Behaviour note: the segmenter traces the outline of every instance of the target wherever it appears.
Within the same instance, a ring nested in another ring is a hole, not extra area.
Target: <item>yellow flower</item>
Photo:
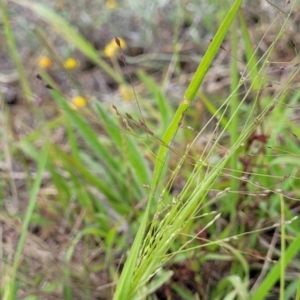
[[[106,6],[107,8],[112,10],[116,8],[117,6],[117,4],[115,0],[107,0],[106,2]]]
[[[116,56],[119,50],[119,47],[116,42],[115,39],[113,39],[105,46],[104,51],[104,55],[108,57],[112,57]],[[121,38],[118,38],[118,39],[120,43],[121,48],[124,49],[127,47],[125,40]]]
[[[73,69],[77,67],[78,67],[79,64],[78,61],[73,58],[70,58],[66,60],[65,59],[64,66],[67,69]]]
[[[123,100],[128,101],[132,100],[134,98],[134,94],[132,88],[126,85],[123,84],[119,86],[119,91],[123,99]]]
[[[52,63],[50,59],[51,58],[45,57],[47,56],[42,56],[41,58],[40,56],[38,63],[41,68],[46,69],[50,68],[50,67]]]
[[[70,107],[75,110],[85,107],[87,104],[87,102],[85,98],[81,96],[77,96],[73,98],[72,99],[72,100],[70,104]]]

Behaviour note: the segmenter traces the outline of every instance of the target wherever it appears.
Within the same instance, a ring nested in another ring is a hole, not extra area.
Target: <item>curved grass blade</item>
[[[14,259],[10,281],[7,288],[7,293],[5,299],[10,300],[16,299],[16,294],[17,290],[16,283],[17,272],[19,265],[20,260],[28,229],[34,210],[37,200],[38,193],[39,191],[43,176],[42,176],[45,169],[48,156],[49,148],[49,142],[47,142],[44,147],[44,148],[39,156],[38,165],[37,175],[30,192],[29,202],[22,225],[22,229]]]

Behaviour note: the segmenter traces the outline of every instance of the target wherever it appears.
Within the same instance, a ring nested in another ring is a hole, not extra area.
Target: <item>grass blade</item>
[[[101,120],[103,120],[104,125],[107,132],[108,132],[112,139],[118,147],[120,151],[123,151],[124,143],[126,144],[126,149],[128,157],[131,167],[135,170],[134,174],[138,177],[139,182],[142,184],[149,184],[151,179],[150,176],[149,168],[140,152],[138,150],[138,146],[135,140],[126,134],[122,133],[116,122],[112,119],[102,107],[98,102],[96,105],[97,111]]]
[[[8,51],[10,54],[13,60],[15,65],[18,72],[20,83],[24,93],[29,101],[31,98],[31,92],[24,69],[22,63],[22,62],[17,49],[12,30],[10,24],[8,14],[6,7],[5,1],[1,0],[1,7],[3,23],[5,31],[6,39],[6,40],[8,44]]]
[[[189,107],[195,96],[214,58],[217,53],[228,30],[242,2],[241,0],[236,0],[225,18],[220,26],[218,31],[209,46],[200,64],[199,65],[191,82],[187,89],[183,100],[180,104],[171,123],[165,133],[162,139],[165,144],[169,145],[177,131],[178,127],[183,117],[185,112]],[[159,150],[155,166],[152,184],[152,188],[156,188],[161,174],[168,148],[161,146]]]
[[[282,257],[272,269],[257,289],[251,296],[251,300],[261,300],[265,299],[267,295],[270,290],[278,280],[280,277],[282,265],[282,261],[284,261],[284,267],[286,267],[290,262],[293,258],[293,257],[299,253],[300,245],[300,234],[298,234],[298,235],[286,250],[283,256]]]
[[[31,218],[32,217],[37,200],[37,196],[39,191],[42,179],[43,172],[45,169],[48,156],[49,148],[49,143],[47,142],[42,152],[39,157],[37,175],[31,190],[30,193],[29,201],[27,209],[22,225],[22,229],[17,248],[14,259],[14,262],[11,275],[9,287],[9,293],[6,299],[8,300],[12,300],[16,299],[16,278],[22,251],[26,237]]]

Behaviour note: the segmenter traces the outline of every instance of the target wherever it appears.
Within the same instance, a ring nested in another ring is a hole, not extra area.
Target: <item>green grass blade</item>
[[[20,83],[25,96],[27,100],[31,100],[31,95],[32,95],[29,84],[28,84],[26,75],[23,67],[22,62],[17,49],[13,34],[10,24],[6,5],[4,0],[1,0],[1,7],[3,23],[5,31],[6,40],[8,44],[8,52],[9,52],[18,72]]]
[[[139,229],[135,238],[128,257],[127,257],[124,268],[118,281],[117,288],[113,298],[115,300],[123,300],[130,299],[129,297],[134,270],[136,266],[139,253],[140,249],[140,245],[142,245],[144,237],[144,230],[147,225],[149,211],[146,211],[143,216]],[[149,206],[147,206],[146,210],[149,210]]]
[[[297,286],[297,291],[295,300],[300,300],[300,274],[299,276]]]
[[[95,187],[101,191],[107,198],[114,208],[120,213],[124,214],[125,212],[128,213],[128,210],[124,210],[123,207],[126,208],[123,197],[112,189],[110,185],[106,180],[102,180],[97,177],[90,172],[83,164],[83,163],[67,154],[63,151],[56,147],[55,146],[53,153],[56,157],[56,158],[60,160],[75,172],[78,172],[85,182]]]
[[[299,253],[300,245],[300,234],[298,234],[298,235],[286,250],[283,256],[277,263],[270,271],[266,277],[257,289],[251,296],[251,300],[261,300],[265,299],[267,295],[270,290],[279,279],[280,277],[282,265],[282,259],[284,262],[284,267],[286,267],[290,262],[293,258],[293,257]]]
[[[126,149],[128,157],[131,167],[135,170],[135,174],[138,178],[139,182],[142,184],[149,184],[151,180],[150,175],[149,168],[147,165],[145,160],[138,149],[139,149],[136,140],[132,139],[128,134],[122,132],[117,123],[113,119],[113,118],[108,115],[107,111],[105,111],[101,105],[97,103],[96,106],[98,114],[104,125],[107,132],[118,147],[120,151],[124,151],[124,142],[126,145]]]
[[[285,259],[286,241],[286,236],[285,231],[286,233],[285,226],[285,210],[284,199],[282,195],[280,195],[281,216],[281,250],[280,269],[280,300],[284,300],[285,298]]]
[[[8,300],[12,300],[16,299],[16,278],[22,251],[26,237],[31,218],[32,217],[37,200],[37,196],[39,191],[42,179],[43,172],[45,169],[48,156],[49,148],[49,143],[47,142],[43,150],[39,156],[37,174],[36,178],[30,192],[29,201],[25,215],[22,225],[22,229],[17,248],[14,259],[14,265],[13,263],[12,273],[10,281],[9,294],[6,299]]]
[[[125,195],[124,193],[129,191],[128,186],[128,182],[126,176],[126,166],[120,158],[119,152],[117,156],[112,154],[110,149],[103,143],[101,141],[98,136],[88,123],[78,112],[71,109],[68,103],[61,94],[53,90],[52,92],[53,97],[63,109],[67,116],[70,120],[72,124],[76,124],[76,128],[89,146],[90,146],[94,153],[99,159],[105,171],[111,182],[114,182],[118,187],[121,194]],[[132,179],[130,192],[135,199],[139,199],[144,193],[141,186],[141,182],[138,182],[135,177]],[[140,165],[135,167],[141,167]]]
[[[247,61],[247,67],[249,71],[249,75],[253,84],[251,85],[254,91],[255,90],[259,90],[262,84],[262,82],[261,84],[262,79],[259,75],[259,71],[258,60],[257,60],[255,51],[254,51],[250,37],[249,31],[247,26],[245,20],[243,13],[240,11],[239,15],[240,25],[241,23],[242,35],[244,40],[245,46],[245,53]]]
[[[239,105],[239,98],[235,91],[239,84],[238,67],[238,63],[237,59],[232,58],[231,63],[231,84],[230,88],[231,92],[230,107],[230,111],[231,121],[228,130],[230,134],[231,145],[234,145],[238,139],[239,133],[238,127],[239,117],[237,113]],[[230,185],[232,190],[238,191],[239,182],[238,163],[238,154],[236,151],[232,156],[230,161],[230,165],[232,172],[231,181]],[[238,52],[238,30],[237,21],[233,22],[231,37],[231,42],[232,56],[237,58]],[[230,212],[231,218],[232,220],[236,213],[232,207],[236,207],[236,202],[238,198],[238,195],[233,193],[230,203],[228,202],[226,210]]]
[[[49,160],[46,167],[52,174],[55,168],[54,167],[57,161],[61,162],[65,164],[75,172],[80,173],[81,178],[88,184],[95,187],[105,195],[109,201],[112,206],[121,214],[128,213],[128,208],[126,211],[126,206],[124,202],[123,196],[111,189],[106,181],[101,180],[85,167],[81,161],[67,154],[59,148],[53,145],[52,144],[49,151],[50,155]],[[30,157],[35,160],[40,156],[29,141],[24,140],[19,144],[19,148]],[[62,184],[66,182],[62,181],[57,183],[58,190],[63,189]]]
[[[227,119],[221,111],[215,107],[215,106],[208,98],[205,94],[200,91],[199,91],[198,95],[201,101],[205,105],[206,109],[210,112],[210,114],[215,116],[215,117],[219,118],[219,122],[222,127],[225,128],[226,128],[228,124],[228,120]]]
[[[108,169],[111,174],[115,174],[114,170],[119,170],[120,166],[118,165],[117,161],[113,159],[109,150],[100,143],[97,134],[93,130],[81,116],[75,111],[70,108],[66,100],[58,92],[54,91],[52,93],[53,97],[64,110],[70,120],[75,124],[77,129],[85,140],[93,150],[98,157],[104,162]]]
[[[189,107],[195,96],[214,58],[217,53],[228,30],[242,2],[241,0],[236,0],[228,13],[220,26],[218,31],[209,46],[200,64],[199,65],[191,82],[187,89],[183,100],[180,104],[170,125],[166,131],[162,139],[165,144],[169,145],[177,131],[179,125],[183,117],[185,112]],[[152,188],[156,188],[161,174],[168,148],[161,146],[159,150],[155,166],[152,184]]]

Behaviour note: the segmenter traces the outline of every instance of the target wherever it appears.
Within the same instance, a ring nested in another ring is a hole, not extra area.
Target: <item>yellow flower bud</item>
[[[107,8],[112,10],[116,8],[117,6],[117,4],[115,0],[107,0],[106,2],[106,6]]]
[[[104,51],[104,55],[108,57],[115,57],[117,54],[119,50],[119,47],[116,42],[115,39],[113,39],[105,46]],[[121,48],[124,49],[127,47],[125,40],[121,38],[118,38],[118,39],[120,43]]]
[[[124,84],[119,86],[119,91],[123,99],[123,100],[127,101],[131,101],[134,97],[134,94],[132,88]]]
[[[40,56],[38,63],[40,68],[46,69],[50,68],[50,67],[52,63],[50,59],[51,58],[45,57],[47,56],[42,56],[41,58]]]
[[[72,99],[72,100],[70,104],[70,107],[75,110],[85,107],[87,104],[87,102],[85,98],[81,96],[77,96],[73,98]]]
[[[78,67],[79,64],[78,61],[73,58],[71,58],[67,59],[64,63],[64,67],[67,69],[73,69],[77,67]]]

